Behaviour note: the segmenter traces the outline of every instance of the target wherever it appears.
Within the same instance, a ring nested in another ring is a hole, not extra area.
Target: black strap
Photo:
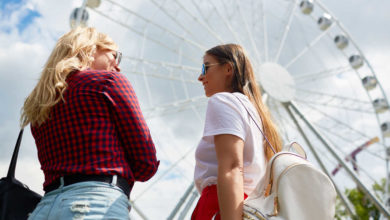
[[[271,144],[267,138],[264,134],[257,122],[250,112],[241,100],[237,96],[233,94],[240,102],[244,107],[253,121],[254,121],[256,125],[265,139],[269,146],[273,152],[275,155],[276,153],[276,152],[274,148]]]
[[[17,160],[18,155],[21,141],[24,129],[21,129],[19,133],[17,141],[15,147],[10,164],[6,179],[7,178],[12,179],[16,178],[15,177],[15,171]]]
[[[76,183],[88,181],[96,181],[110,183],[111,185],[113,178],[113,176],[107,175],[98,175],[92,174],[94,175],[80,174],[75,174],[73,175],[63,176],[64,184],[63,186],[67,186]],[[117,186],[123,190],[127,197],[129,197],[131,189],[132,189],[134,183],[133,181],[130,185],[126,179],[118,175],[117,176],[117,181],[116,186]],[[44,188],[45,193],[48,193],[54,190],[59,188],[61,186],[61,182],[60,179],[62,178],[57,178],[54,182]]]

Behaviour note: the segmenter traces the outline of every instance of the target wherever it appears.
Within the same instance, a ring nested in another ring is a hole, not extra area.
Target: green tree
[[[371,216],[373,220],[379,219],[380,213],[378,209],[375,206],[363,192],[358,187],[351,189],[346,189],[345,193],[355,210],[356,215],[356,219],[363,220],[369,220]],[[336,203],[336,214],[335,219],[341,220],[346,219],[349,215],[349,214],[338,196]],[[374,183],[372,186],[373,191],[378,199],[383,202],[381,199],[384,194],[385,184],[386,180],[382,179],[380,183]]]

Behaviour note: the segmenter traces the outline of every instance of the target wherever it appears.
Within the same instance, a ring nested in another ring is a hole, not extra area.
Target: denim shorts
[[[38,220],[45,219],[49,220],[53,219],[58,220],[64,219],[69,220],[112,219],[116,219],[120,220],[124,219],[129,220],[129,212],[131,207],[127,197],[120,188],[109,183],[94,181],[89,181],[72,184],[67,186],[61,186],[57,189],[45,194],[40,202],[28,218],[30,220]]]

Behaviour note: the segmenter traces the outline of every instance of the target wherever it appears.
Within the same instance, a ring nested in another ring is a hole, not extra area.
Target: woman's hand
[[[242,213],[244,196],[243,181],[243,155],[244,141],[240,138],[236,136],[228,134],[223,134],[214,136],[214,140],[218,163],[218,178],[217,183],[218,199],[221,217],[224,220],[237,219],[242,219]]]

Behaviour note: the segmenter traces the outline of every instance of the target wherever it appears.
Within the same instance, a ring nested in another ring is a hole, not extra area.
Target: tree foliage
[[[358,187],[351,189],[346,189],[345,194],[351,203],[351,204],[355,210],[356,215],[356,219],[363,220],[379,219],[380,213],[379,211],[366,195]],[[341,220],[346,219],[350,216],[340,198],[338,196],[336,203],[336,214],[335,219]],[[375,183],[372,185],[372,189],[378,199],[382,202],[384,202],[380,199],[384,196],[385,183],[385,179],[382,179],[380,183]]]

